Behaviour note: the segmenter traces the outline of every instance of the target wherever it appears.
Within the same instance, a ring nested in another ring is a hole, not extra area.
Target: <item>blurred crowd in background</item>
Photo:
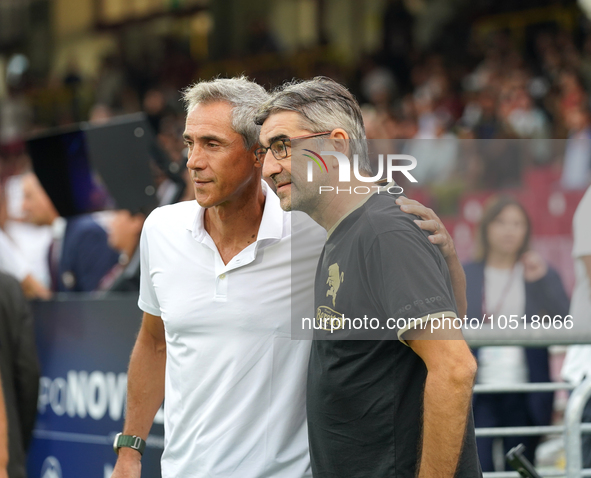
[[[528,2],[479,7],[501,26],[497,28],[478,28],[482,14],[477,9],[457,15],[443,26],[427,48],[419,42],[417,19],[407,2],[395,0],[384,3],[378,17],[381,24],[379,39],[373,51],[360,53],[354,61],[341,61],[334,46],[319,39],[317,46],[286,52],[265,17],[248,23],[245,45],[240,53],[230,52],[214,61],[196,57],[193,47],[175,37],[163,37],[157,50],[147,48],[130,56],[121,38],[121,48],[104,56],[94,77],[81,72],[80,58],[70,57],[60,76],[33,74],[27,56],[17,53],[7,56],[5,94],[0,99],[0,181],[8,192],[18,197],[17,186],[6,180],[31,168],[23,139],[31,134],[80,121],[105,122],[112,117],[142,111],[146,113],[159,142],[172,161],[184,169],[185,153],[182,137],[184,114],[179,92],[193,81],[218,75],[245,74],[270,89],[293,77],[327,75],[347,85],[362,103],[368,139],[390,139],[389,152],[408,152],[422,159],[413,173],[418,181],[417,186],[397,177],[409,195],[427,204],[452,221],[465,215],[466,198],[479,192],[526,189],[544,184],[545,203],[552,191],[576,191],[572,199],[567,195],[563,212],[572,216],[573,207],[591,180],[591,126],[589,89],[591,85],[591,24],[576,3],[536,2],[547,10],[530,10]],[[0,223],[23,220],[24,216],[16,202],[0,219]],[[534,220],[534,234],[540,231],[538,216],[544,216],[528,209]],[[158,185],[166,178],[155,167]],[[462,247],[463,259],[469,259],[469,246]],[[502,24],[513,25],[517,18],[518,28],[502,28]],[[509,9],[510,22],[503,19],[503,11]],[[513,139],[532,139],[530,146]],[[553,19],[567,15],[568,22]]]
[[[424,158],[415,171],[420,191],[417,197],[447,216],[458,216],[463,193],[521,187],[531,169],[543,169],[549,179],[565,190],[584,190],[591,180],[591,128],[589,93],[591,86],[591,24],[580,11],[570,32],[547,20],[525,27],[520,36],[508,29],[497,29],[478,36],[464,17],[450,23],[440,34],[441,41],[427,49],[416,46],[415,20],[404,2],[394,1],[384,4],[380,46],[345,65],[319,46],[320,53],[284,53],[264,18],[250,24],[245,56],[231,56],[215,63],[195,59],[188,47],[174,38],[165,39],[156,55],[146,51],[142,63],[126,57],[124,49],[105,56],[95,77],[82,75],[76,58],[71,58],[61,77],[32,75],[27,69],[28,59],[19,53],[11,56],[6,69],[6,94],[0,100],[0,182],[29,168],[23,137],[45,129],[81,121],[101,122],[118,115],[144,111],[170,159],[183,166],[184,146],[181,136],[184,125],[184,113],[179,91],[199,78],[245,73],[269,89],[299,74],[304,60],[308,76],[327,75],[347,85],[363,105],[368,139],[418,140],[416,144],[394,145],[392,149],[407,149]],[[485,145],[469,154],[465,150],[470,140],[502,139],[545,139],[532,154],[517,154],[510,142],[494,150]],[[443,139],[444,148],[436,147],[436,158],[429,153],[429,143],[420,140]],[[568,138],[580,139],[575,146],[566,144]]]
[[[503,14],[510,15],[517,28],[479,28],[480,11],[467,9],[445,24],[427,47],[417,34],[417,17],[407,1],[381,1],[379,39],[372,51],[365,51],[352,61],[342,61],[320,33],[315,46],[287,52],[264,17],[249,23],[243,50],[210,60],[195,54],[195,46],[172,37],[163,39],[157,51],[146,48],[143,55],[130,57],[123,47],[102,57],[97,74],[90,76],[82,71],[79,58],[71,57],[60,75],[40,75],[30,70],[28,57],[14,49],[6,52],[4,94],[0,96],[0,267],[14,272],[29,297],[47,298],[57,291],[137,290],[137,246],[145,212],[114,211],[93,214],[92,224],[77,225],[103,245],[91,253],[73,244],[71,256],[101,253],[100,269],[89,272],[87,280],[76,280],[54,259],[56,245],[65,245],[74,222],[63,223],[34,175],[25,142],[26,138],[52,128],[83,121],[98,125],[122,115],[143,111],[176,172],[183,172],[187,156],[182,137],[185,115],[179,93],[192,82],[217,76],[246,75],[270,89],[295,77],[328,76],[348,86],[362,105],[368,140],[387,141],[388,152],[406,152],[420,159],[413,174],[419,182],[415,185],[400,177],[408,196],[436,209],[454,237],[461,259],[470,260],[485,201],[499,191],[512,191],[526,208],[519,211],[531,222],[531,245],[559,272],[569,294],[574,284],[571,227],[574,210],[591,182],[591,23],[576,3],[562,2],[476,2],[503,25]],[[194,197],[189,180],[183,189],[163,168],[152,167],[160,204]],[[570,12],[567,21],[555,21],[548,12],[527,9],[542,3]],[[548,372],[557,379],[559,363]]]
[[[413,42],[413,17],[401,2],[392,2],[385,8],[382,46],[374,52],[365,54],[353,64],[341,65],[327,55],[310,59],[309,76],[327,75],[347,85],[363,105],[368,139],[421,139],[454,137],[462,139],[564,139],[577,136],[589,137],[589,89],[591,85],[591,23],[583,17],[572,31],[564,31],[552,24],[530,30],[525,40],[518,41],[510,31],[494,31],[483,37],[472,37],[463,44],[456,42],[422,51]],[[27,166],[22,139],[33,132],[81,121],[103,121],[115,116],[144,110],[171,160],[182,162],[184,146],[180,136],[184,126],[184,114],[179,91],[197,79],[220,74],[244,73],[269,89],[297,75],[298,69],[284,59],[277,65],[265,66],[263,59],[283,54],[267,25],[262,19],[253,25],[247,51],[250,59],[230,59],[220,65],[226,69],[214,71],[207,62],[194,60],[189,50],[171,39],[163,43],[158,63],[146,55],[146,62],[130,62],[122,52],[104,57],[97,75],[91,78],[81,74],[73,57],[63,77],[37,78],[27,74],[27,57],[15,54],[7,64],[7,94],[0,100],[0,151],[3,167],[1,174],[3,179]],[[531,167],[554,167],[559,170],[568,163],[562,174],[562,186],[567,189],[584,189],[590,180],[589,162],[578,158],[569,162],[562,150],[509,164],[487,164],[487,158],[473,163],[443,156],[436,173],[419,174],[421,186],[457,178],[470,190],[516,186],[520,184],[524,170]]]

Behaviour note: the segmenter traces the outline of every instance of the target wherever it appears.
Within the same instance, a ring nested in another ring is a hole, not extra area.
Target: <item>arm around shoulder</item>
[[[418,202],[404,197],[399,197],[396,202],[400,206],[403,212],[419,216],[422,220],[414,220],[420,229],[430,232],[429,241],[437,246],[441,252],[445,260],[450,273],[455,300],[459,317],[464,317],[467,311],[466,286],[466,279],[464,270],[459,260],[452,237],[441,220],[433,210],[424,206]]]

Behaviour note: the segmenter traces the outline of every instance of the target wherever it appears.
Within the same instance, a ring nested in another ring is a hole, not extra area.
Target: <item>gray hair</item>
[[[256,116],[261,104],[268,99],[269,95],[263,87],[243,76],[228,79],[222,78],[217,78],[207,81],[200,81],[182,90],[182,97],[188,114],[199,104],[205,104],[220,101],[226,102],[233,106],[232,113],[232,129],[243,137],[245,148],[249,149],[258,143],[258,137],[260,128],[255,121]]]
[[[350,138],[350,150],[352,155],[357,154],[359,158],[359,166],[361,170],[371,174],[372,170],[369,160],[365,129],[359,104],[353,95],[342,85],[327,77],[315,77],[314,79],[305,81],[294,81],[286,83],[273,92],[270,98],[262,104],[255,121],[260,125],[271,115],[283,111],[295,111],[302,116],[301,127],[315,133],[334,130],[336,128],[341,128],[346,131]]]

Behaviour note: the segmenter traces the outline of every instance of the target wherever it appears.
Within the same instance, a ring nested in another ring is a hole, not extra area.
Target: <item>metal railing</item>
[[[591,433],[591,424],[581,424],[584,407],[591,396],[591,377],[587,377],[579,386],[575,388],[569,399],[565,415],[565,440],[566,462],[566,470],[568,478],[582,476],[591,476],[591,469],[582,470],[582,458],[581,437],[582,433]]]
[[[552,470],[537,472],[544,477],[557,477],[574,478],[591,477],[591,469],[582,469],[582,433],[591,434],[591,423],[582,423],[583,411],[587,402],[591,397],[591,376],[576,387],[568,383],[531,383],[504,385],[495,385],[475,384],[474,393],[482,394],[493,393],[512,393],[551,392],[562,390],[572,391],[567,404],[563,425],[549,426],[476,428],[476,437],[534,436],[545,435],[564,435],[566,470]],[[535,332],[500,330],[468,331],[464,334],[471,347],[516,345],[526,347],[541,347],[555,345],[591,344],[591,329],[580,327],[575,330],[563,330],[557,334],[555,330],[539,330]],[[484,472],[484,478],[520,478],[519,472]]]

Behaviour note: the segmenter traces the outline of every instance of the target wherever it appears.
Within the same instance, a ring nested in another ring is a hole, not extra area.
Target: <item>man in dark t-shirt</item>
[[[386,194],[374,194],[362,205],[350,213],[330,232],[318,265],[315,284],[316,328],[309,366],[307,404],[311,455],[315,477],[365,477],[370,463],[371,476],[388,477],[414,477],[420,456],[421,418],[423,403],[423,391],[427,372],[424,362],[411,348],[398,339],[408,321],[399,318],[456,315],[449,272],[441,254],[407,214],[401,212],[393,196]],[[462,455],[458,468],[458,476],[479,476],[473,428],[471,423],[465,436]],[[335,317],[333,323],[322,329],[322,318]],[[343,323],[343,315],[350,319],[358,318],[357,322]],[[328,293],[336,289],[333,283],[339,281],[335,295]],[[398,319],[396,324],[387,321],[390,317]],[[338,266],[338,278],[331,279]],[[416,270],[429,272],[417,275]]]
[[[365,138],[358,104],[346,89],[329,79],[319,78],[305,82],[287,84],[263,106],[259,118],[262,126],[257,157],[264,162],[263,173],[274,181],[283,209],[303,210],[328,231],[328,237],[319,261],[315,281],[315,299],[314,336],[308,374],[307,407],[312,470],[315,478],[418,477],[455,477],[469,478],[482,476],[477,455],[470,401],[476,365],[460,330],[432,331],[430,325],[445,318],[452,319],[458,314],[446,260],[410,216],[401,212],[391,186],[364,196],[346,193],[347,188],[356,191],[368,186],[366,182],[353,175],[354,169],[343,175],[343,158],[358,154],[361,175],[372,176],[362,141],[354,142],[351,138]],[[322,169],[317,157],[326,169],[311,180],[312,162],[305,163],[309,157]]]

